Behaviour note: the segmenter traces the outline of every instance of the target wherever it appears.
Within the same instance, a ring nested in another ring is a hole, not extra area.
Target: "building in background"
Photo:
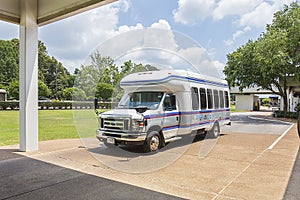
[[[0,101],[7,101],[7,94],[6,90],[2,89],[0,89]]]
[[[288,100],[288,111],[292,111],[291,112],[295,111],[295,109],[300,102],[300,84],[299,79],[297,82],[294,77],[289,77],[287,80],[287,84],[288,90],[287,88]],[[283,100],[282,98],[280,105],[280,109],[283,110]]]

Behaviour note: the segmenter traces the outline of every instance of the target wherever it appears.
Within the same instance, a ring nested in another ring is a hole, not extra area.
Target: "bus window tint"
[[[218,90],[213,90],[214,104],[214,108],[217,109],[219,108],[219,95]]]
[[[205,110],[207,107],[207,101],[206,92],[205,88],[200,88],[200,98],[201,106],[201,110]]]
[[[224,108],[224,92],[223,91],[219,91],[220,104],[220,108]]]
[[[229,106],[229,95],[227,91],[225,91],[225,107],[228,108]]]
[[[191,88],[192,102],[192,109],[194,110],[198,110],[199,108],[199,101],[198,88],[194,87]]]
[[[212,90],[210,89],[208,89],[207,92],[208,108],[208,109],[212,109],[213,107],[213,97]]]

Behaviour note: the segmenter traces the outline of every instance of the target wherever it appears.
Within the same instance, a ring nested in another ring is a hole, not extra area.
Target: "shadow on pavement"
[[[32,200],[39,199],[116,199],[168,199],[180,199],[180,198],[130,185],[91,175],[86,174],[73,170],[47,163],[33,159],[28,157],[24,157],[15,153],[18,149],[0,149],[0,186],[0,199],[28,199]]]
[[[196,143],[203,141],[200,145],[199,151],[193,152],[193,156],[199,156],[199,158],[204,158],[213,148],[217,141],[217,139],[208,139],[204,136],[192,134],[189,134],[182,137],[182,139],[171,142],[157,152],[145,153],[141,150],[142,148],[133,147],[121,148],[117,146],[113,146],[107,147],[103,144],[98,145],[87,149],[94,158],[106,166],[112,169],[123,172],[133,174],[138,174],[152,172],[157,171],[166,167],[170,165],[176,161],[189,149],[191,144]]]
[[[116,146],[112,145],[108,146],[103,145],[102,147],[90,148],[87,150],[93,153],[99,153],[104,154],[110,156],[122,157],[123,156],[130,158],[132,158],[140,156],[140,155],[145,156],[150,156],[158,152],[155,152],[145,153],[143,146]],[[160,149],[159,152],[165,152],[173,149],[182,147],[190,145],[193,143],[197,143],[206,140],[211,140],[214,138],[207,138],[205,134],[198,134],[192,133],[182,137],[182,139],[168,143],[167,142],[166,146]],[[226,134],[220,134],[219,138],[220,137],[226,136]],[[113,151],[109,151],[110,148]],[[126,154],[127,151],[130,154]],[[125,150],[125,155],[124,153]]]
[[[3,160],[5,160],[19,158],[24,157],[14,153],[18,150],[14,149],[0,149],[0,163]]]
[[[291,176],[290,177],[289,181],[284,197],[285,200],[296,200],[300,199],[300,163],[300,149],[299,147],[298,152],[294,165]]]

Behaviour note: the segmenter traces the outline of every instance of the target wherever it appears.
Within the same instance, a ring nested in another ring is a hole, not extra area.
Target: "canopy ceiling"
[[[37,22],[38,26],[42,26],[71,16],[91,9],[117,1],[118,0],[37,0]],[[24,0],[0,0],[0,20],[5,20],[3,21],[11,22],[16,24],[20,24],[20,1],[26,1]]]

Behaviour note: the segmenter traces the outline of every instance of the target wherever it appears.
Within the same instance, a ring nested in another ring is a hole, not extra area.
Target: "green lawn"
[[[93,110],[39,110],[39,140],[49,140],[69,138],[88,137],[95,137],[95,131],[97,127],[97,117]],[[19,111],[0,111],[0,146],[15,144],[19,143]]]

